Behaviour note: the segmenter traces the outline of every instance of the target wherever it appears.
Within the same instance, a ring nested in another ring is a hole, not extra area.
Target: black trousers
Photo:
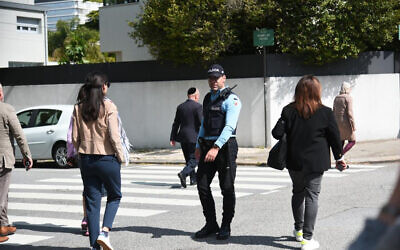
[[[185,165],[185,166],[181,172],[183,175],[185,177],[189,175],[190,175],[191,181],[194,177],[195,179],[195,169],[197,165],[197,161],[195,157],[195,151],[196,143],[181,143],[182,152],[183,152],[186,164]]]
[[[216,172],[218,171],[219,184],[223,198],[223,215],[222,224],[230,224],[234,215],[235,209],[235,197],[234,182],[236,174],[236,167],[237,169],[236,161],[238,150],[236,138],[230,138],[219,151],[217,156],[214,162],[204,162],[205,156],[215,141],[205,141],[200,144],[201,150],[201,156],[198,167],[197,176],[197,186],[200,199],[203,208],[203,212],[207,223],[216,223],[216,216],[215,205],[210,186]]]

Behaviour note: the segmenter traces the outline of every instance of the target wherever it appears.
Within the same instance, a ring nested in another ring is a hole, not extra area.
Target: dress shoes
[[[16,227],[12,226],[1,226],[0,229],[0,235],[2,236],[6,236],[12,234],[14,234],[16,230]]]
[[[228,225],[221,225],[221,227],[218,233],[217,234],[216,239],[219,240],[227,240],[230,236],[231,232],[229,223]]]
[[[195,233],[195,238],[205,238],[209,236],[218,232],[219,231],[219,227],[217,223],[216,222],[214,223],[207,223],[202,229]]]
[[[186,182],[186,177],[184,177],[182,173],[178,173],[178,178],[179,176],[180,182],[182,187],[185,188],[187,187]]]
[[[9,238],[6,236],[0,236],[0,243],[3,242],[7,241]]]

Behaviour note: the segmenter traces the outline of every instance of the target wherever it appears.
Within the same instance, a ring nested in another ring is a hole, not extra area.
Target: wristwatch
[[[214,144],[212,147],[212,148],[216,148],[220,149],[218,145]]]
[[[383,214],[385,214],[396,218],[397,217],[400,215],[400,208],[392,204],[386,204],[386,205],[382,207],[381,212]]]

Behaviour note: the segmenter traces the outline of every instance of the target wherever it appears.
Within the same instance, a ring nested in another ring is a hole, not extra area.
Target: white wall
[[[196,87],[200,89],[202,100],[208,89],[207,79],[186,81],[157,82],[112,83],[108,95],[117,105],[127,133],[136,148],[161,148],[169,146],[169,136],[177,105],[186,99],[186,92],[189,87]],[[352,94],[354,101],[354,111],[357,130],[357,140],[361,141],[394,138],[398,138],[400,119],[400,103],[399,74],[378,74],[376,75],[342,76],[327,76],[319,77],[323,87],[323,103],[331,107],[335,96],[336,96],[343,81],[348,81],[354,86]],[[248,78],[244,79],[228,79],[227,84],[231,86],[238,84],[234,91],[240,98],[242,102],[242,107],[237,132],[239,145],[243,147],[253,147],[264,146],[264,91],[262,78]],[[17,110],[30,106],[46,104],[73,104],[81,84],[61,84],[57,85],[9,86],[4,86],[5,101],[13,105]],[[268,80],[270,87],[270,97],[268,102],[270,113],[269,131],[274,126],[280,115],[282,108],[292,100],[295,86],[300,77],[273,77]],[[270,131],[266,134],[270,137]]]
[[[16,10],[4,9],[0,9],[0,67],[8,67],[8,61],[45,63],[45,39],[43,26],[44,22],[43,21],[44,17],[42,13],[28,12]],[[41,19],[40,20],[40,29],[39,33],[32,33],[20,31],[17,31],[17,16]]]
[[[370,74],[368,75],[323,76],[317,76],[322,85],[322,100],[324,105],[332,108],[335,96],[339,94],[341,84],[345,81],[349,82],[352,86],[353,108],[356,127],[356,139],[360,141],[394,138],[398,137],[399,133],[400,101],[399,74]],[[271,109],[271,126],[273,127],[280,116],[280,113],[283,107],[293,100],[295,87],[300,77],[274,77],[269,79],[271,86],[271,97],[270,101]]]
[[[100,47],[102,52],[119,52],[119,56],[117,56],[117,61],[133,61],[154,60],[146,47],[138,47],[138,46],[133,38],[129,37],[128,33],[133,32],[132,28],[128,26],[128,22],[134,20],[142,12],[141,7],[143,3],[141,1],[133,3],[112,5],[99,8],[100,35]]]

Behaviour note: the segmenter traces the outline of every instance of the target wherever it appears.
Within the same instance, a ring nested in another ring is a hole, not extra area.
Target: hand
[[[176,142],[171,140],[170,143],[171,146],[175,146],[176,144]]]
[[[195,157],[198,162],[200,159],[200,157],[201,153],[200,148],[196,148],[195,151]]]
[[[33,160],[29,157],[24,157],[23,161],[24,167],[25,165],[26,171],[27,171],[33,167]],[[29,161],[29,165],[26,165],[27,161]]]
[[[339,171],[343,171],[348,168],[348,167],[345,161],[343,160],[337,160],[336,163],[336,167],[335,165],[336,169],[338,169]]]
[[[218,153],[219,149],[218,147],[212,147],[208,152],[205,157],[204,162],[213,162],[215,159]]]

